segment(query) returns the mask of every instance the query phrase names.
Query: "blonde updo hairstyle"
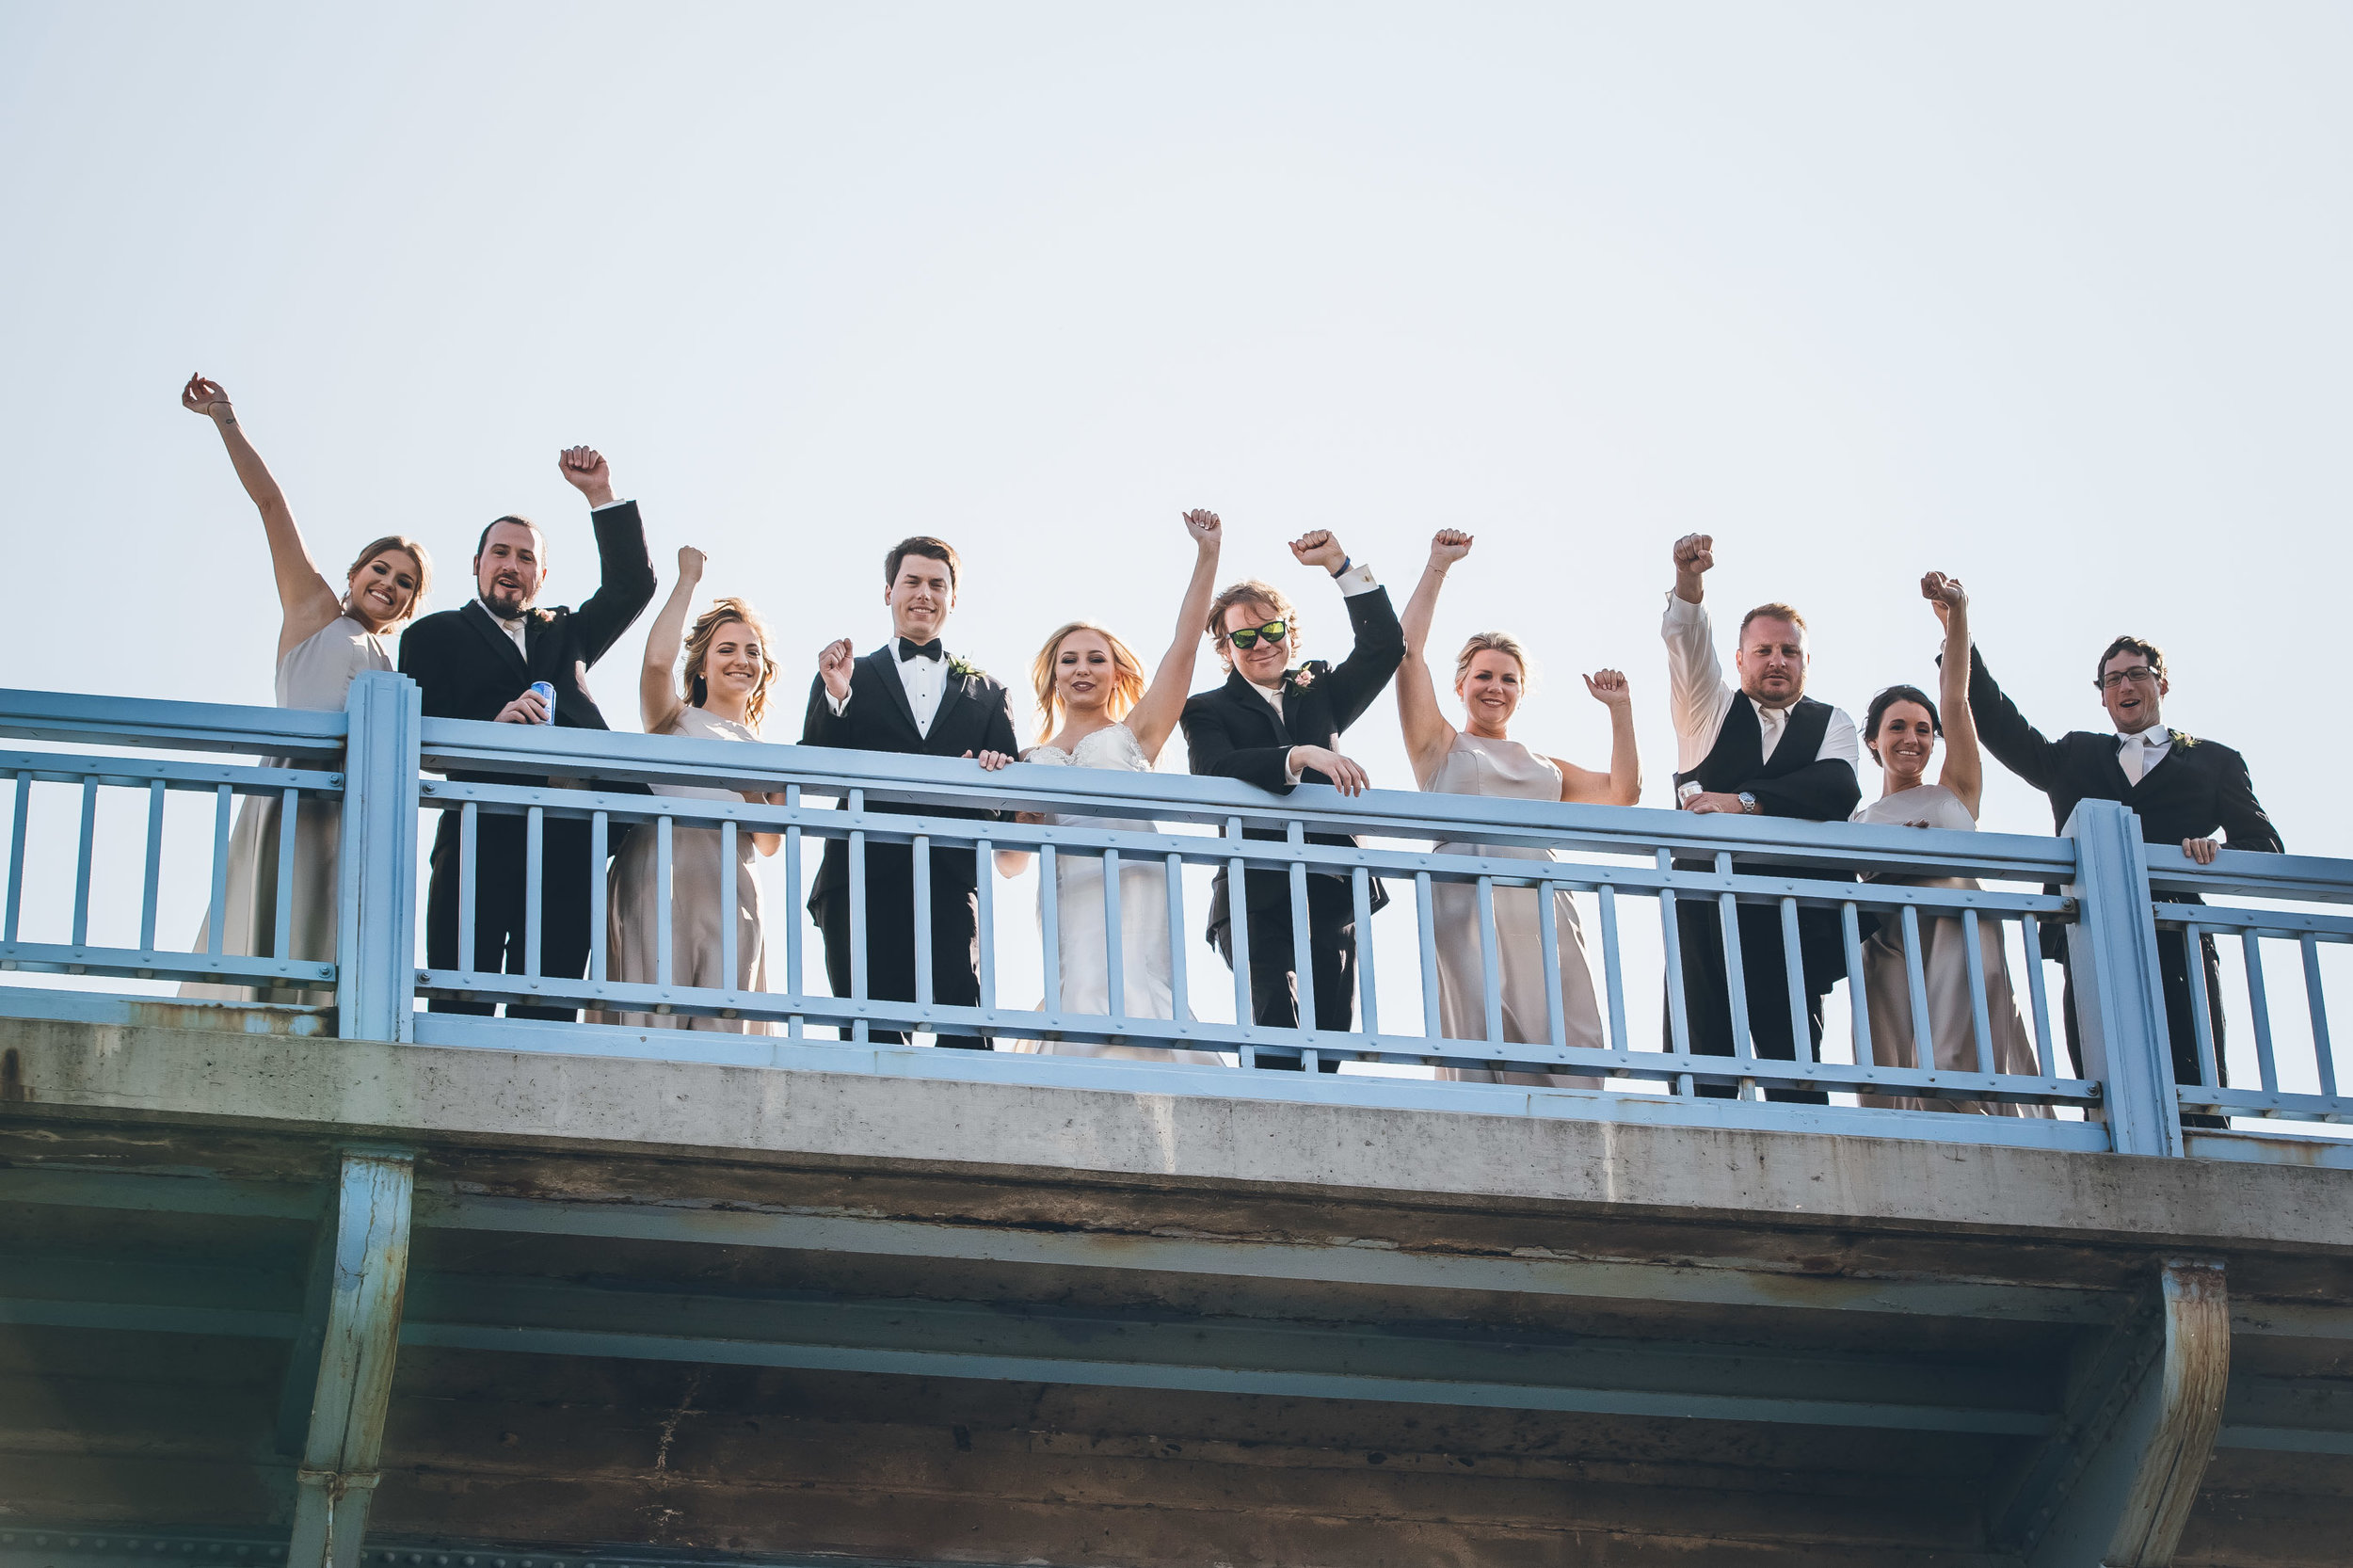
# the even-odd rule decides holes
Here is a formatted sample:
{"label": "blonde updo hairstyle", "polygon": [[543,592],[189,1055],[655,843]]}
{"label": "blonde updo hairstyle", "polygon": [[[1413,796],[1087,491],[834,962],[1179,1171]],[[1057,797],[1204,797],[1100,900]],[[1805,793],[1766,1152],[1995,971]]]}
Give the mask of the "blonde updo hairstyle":
{"label": "blonde updo hairstyle", "polygon": [[[420,615],[430,589],[432,570],[430,556],[420,542],[405,535],[392,534],[376,538],[363,547],[352,562],[346,573],[346,581],[380,555],[393,552],[408,552],[415,563],[417,579],[415,591],[405,614],[392,624],[398,625],[413,620]],[[342,600],[346,610],[352,606],[348,587]]]}
{"label": "blonde updo hairstyle", "polygon": [[1530,663],[1523,646],[1515,636],[1504,632],[1491,631],[1471,634],[1457,658],[1454,687],[1459,697],[1462,686],[1471,670],[1474,659],[1481,652],[1492,651],[1507,655],[1519,664],[1523,696],[1533,685]]}
{"label": "blonde updo hairstyle", "polygon": [[1093,621],[1075,620],[1053,631],[1032,664],[1032,684],[1041,717],[1037,739],[1041,743],[1050,739],[1060,726],[1064,706],[1056,682],[1057,663],[1064,641],[1076,632],[1091,632],[1105,639],[1113,664],[1112,686],[1105,710],[1114,723],[1123,718],[1139,702],[1146,690],[1146,678],[1140,661],[1131,649],[1115,634]]}
{"label": "blonde updo hairstyle", "polygon": [[718,598],[695,622],[685,643],[685,660],[681,677],[681,694],[687,703],[699,709],[709,697],[706,671],[712,647],[724,625],[742,623],[760,645],[760,674],[746,701],[745,725],[756,733],[760,729],[769,689],[777,669],[767,626],[747,600],[738,597]]}

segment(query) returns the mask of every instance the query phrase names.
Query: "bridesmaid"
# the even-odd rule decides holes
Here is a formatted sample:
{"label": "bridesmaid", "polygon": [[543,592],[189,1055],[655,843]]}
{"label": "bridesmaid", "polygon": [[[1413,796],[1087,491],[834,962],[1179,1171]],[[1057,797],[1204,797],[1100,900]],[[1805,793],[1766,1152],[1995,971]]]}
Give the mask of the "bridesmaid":
{"label": "bridesmaid", "polygon": [[[641,717],[645,733],[757,743],[775,667],[764,624],[746,600],[717,599],[683,637],[685,666],[674,686],[686,616],[706,563],[701,551],[681,547],[677,583],[650,628],[640,673]],[[673,827],[670,904],[672,985],[748,991],[766,990],[763,895],[756,858],[776,853],[781,835],[738,830],[732,865],[723,864],[724,840],[717,827]],[[660,900],[657,831],[648,824],[628,835],[609,872],[607,932],[608,973],[616,983],[657,984]],[[671,1014],[607,1013],[600,1020],[639,1028],[669,1028],[764,1034],[776,1032],[769,1022]],[[762,802],[772,796],[690,786],[654,784],[650,792],[667,797]],[[724,972],[721,920],[736,921],[736,973]]]}
{"label": "bridesmaid", "polygon": [[[394,669],[385,637],[420,612],[429,587],[431,563],[423,546],[402,535],[381,536],[360,550],[340,594],[314,561],[280,487],[251,444],[222,386],[197,374],[184,388],[183,406],[213,420],[239,479],[261,516],[281,611],[274,685],[277,707],[341,711],[351,680],[362,671]],[[277,925],[281,804],[278,796],[251,795],[242,800],[232,834],[221,952],[234,956],[271,956]],[[325,962],[335,958],[340,803],[306,799],[297,806],[288,957]],[[218,1000],[331,1004],[332,991],[190,983],[180,988],[182,997]],[[212,935],[209,911],[193,951],[207,952]],[[300,766],[291,760],[270,759],[270,766]]]}
{"label": "bridesmaid", "polygon": [[[1222,541],[1222,522],[1215,513],[1195,509],[1182,519],[1197,551],[1194,568],[1179,609],[1175,635],[1147,685],[1141,662],[1119,637],[1090,623],[1074,620],[1052,632],[1033,663],[1032,679],[1041,717],[1040,743],[1020,759],[1031,763],[1152,772],[1186,699],[1214,585]],[[1062,1013],[1105,1015],[1111,1013],[1103,862],[1099,856],[1071,854],[1055,857]],[[1124,1016],[1171,1019],[1173,996],[1165,867],[1128,860],[1119,869]],[[1220,1065],[1217,1052],[1071,1041],[1009,1042],[1005,1049]],[[1017,820],[1143,832],[1159,831],[1153,822],[1056,814],[1045,819],[1024,812]],[[1027,851],[1000,851],[996,859],[1000,875],[1017,875],[1032,858]]]}
{"label": "bridesmaid", "polygon": [[[1629,690],[1624,675],[1609,669],[1584,678],[1589,694],[1609,709],[1612,730],[1611,766],[1605,774],[1536,753],[1506,733],[1529,683],[1528,661],[1517,639],[1497,631],[1474,634],[1457,658],[1454,689],[1467,720],[1460,730],[1442,716],[1424,651],[1443,579],[1472,549],[1472,535],[1445,529],[1433,536],[1429,563],[1401,617],[1407,651],[1396,684],[1405,742],[1418,785],[1429,792],[1628,806],[1639,800],[1641,783]],[[1526,1045],[1550,1041],[1537,893],[1531,888],[1496,888],[1493,896],[1504,1040]],[[1476,887],[1465,883],[1436,883],[1433,887],[1441,1027],[1447,1039],[1487,1039],[1483,959]],[[1561,1010],[1569,1047],[1608,1047],[1575,900],[1565,890],[1556,895]],[[1443,1067],[1439,1079],[1544,1087],[1598,1088],[1602,1080],[1588,1075]],[[1512,859],[1550,859],[1552,851],[1515,845],[1440,842],[1437,852]]]}
{"label": "bridesmaid", "polygon": [[[1866,711],[1863,743],[1882,767],[1883,795],[1852,814],[1854,822],[1975,831],[1984,772],[1967,692],[1971,663],[1966,595],[1959,580],[1932,571],[1922,578],[1921,590],[1945,624],[1947,656],[1941,670],[1943,714],[1924,692],[1905,684],[1881,691]],[[1964,927],[1959,917],[1930,917],[1920,921],[1921,953],[1936,1068],[1951,1071],[1977,1071]],[[1865,946],[1865,981],[1873,1055],[1881,1064],[1926,1066],[1917,1050],[1899,921],[1886,920]],[[1977,933],[1995,1072],[2039,1077],[2041,1066],[2011,989],[1998,921],[1983,920]],[[1941,1098],[1860,1096],[1861,1105],[2000,1115],[2048,1117],[2048,1107]],[[1975,889],[1974,878],[1882,878],[1912,885]],[[1940,732],[1945,736],[1945,753],[1936,784],[1924,780]]]}

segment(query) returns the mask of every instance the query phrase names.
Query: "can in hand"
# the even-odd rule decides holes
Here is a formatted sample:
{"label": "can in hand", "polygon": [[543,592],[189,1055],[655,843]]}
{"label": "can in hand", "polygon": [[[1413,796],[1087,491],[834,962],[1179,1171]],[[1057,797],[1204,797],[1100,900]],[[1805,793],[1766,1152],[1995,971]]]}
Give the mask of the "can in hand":
{"label": "can in hand", "polygon": [[1698,779],[1687,779],[1678,786],[1677,792],[1678,807],[1687,807],[1692,798],[1704,792],[1704,787]]}
{"label": "can in hand", "polygon": [[545,706],[547,717],[545,722],[552,725],[555,712],[555,691],[551,682],[543,680],[533,681],[528,690],[532,693],[537,695]]}

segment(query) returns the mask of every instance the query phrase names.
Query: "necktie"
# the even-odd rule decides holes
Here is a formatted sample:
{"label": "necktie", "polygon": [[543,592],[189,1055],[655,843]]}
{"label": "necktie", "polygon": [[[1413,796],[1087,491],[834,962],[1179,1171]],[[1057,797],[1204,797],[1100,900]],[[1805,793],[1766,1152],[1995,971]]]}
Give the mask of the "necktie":
{"label": "necktie", "polygon": [[1759,708],[1757,712],[1760,726],[1761,750],[1763,759],[1769,761],[1779,743],[1786,716],[1783,710]]}
{"label": "necktie", "polygon": [[2127,738],[2120,760],[2130,782],[2137,786],[2144,776],[2147,739],[2145,734],[2137,734]]}
{"label": "necktie", "polygon": [[920,657],[939,661],[942,657],[941,642],[936,638],[924,643],[919,644],[903,637],[898,640],[899,657],[902,662]]}

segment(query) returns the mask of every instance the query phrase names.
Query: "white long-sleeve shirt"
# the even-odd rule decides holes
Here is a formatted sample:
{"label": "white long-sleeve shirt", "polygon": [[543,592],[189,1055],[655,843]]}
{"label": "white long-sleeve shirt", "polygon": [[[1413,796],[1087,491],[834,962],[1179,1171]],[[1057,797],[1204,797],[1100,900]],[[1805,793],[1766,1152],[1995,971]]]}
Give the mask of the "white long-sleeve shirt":
{"label": "white long-sleeve shirt", "polygon": [[[1690,602],[1670,590],[1662,627],[1671,678],[1670,704],[1678,742],[1678,773],[1689,773],[1712,751],[1738,688],[1727,680],[1713,642],[1711,622],[1703,605]],[[1833,708],[1816,760],[1834,759],[1859,770],[1861,751],[1858,727],[1845,710]],[[1786,728],[1786,711],[1756,705],[1764,759],[1770,760]]]}
{"label": "white long-sleeve shirt", "polygon": [[[943,647],[940,658],[901,654],[902,639],[894,634],[888,646],[893,654],[892,662],[907,696],[912,716],[920,733],[926,739],[944,690],[948,659]],[[826,694],[831,710],[838,717],[845,712],[851,698],[848,695],[836,698]]]}

